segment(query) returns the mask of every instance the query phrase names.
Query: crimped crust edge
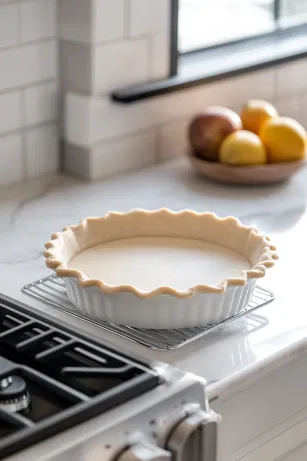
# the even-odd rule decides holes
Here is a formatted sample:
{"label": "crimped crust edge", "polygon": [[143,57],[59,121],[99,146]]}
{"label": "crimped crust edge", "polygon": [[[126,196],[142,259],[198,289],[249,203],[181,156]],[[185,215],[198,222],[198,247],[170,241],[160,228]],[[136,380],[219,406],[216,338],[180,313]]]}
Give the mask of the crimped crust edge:
{"label": "crimped crust edge", "polygon": [[[221,218],[214,214],[209,212],[201,213],[189,210],[184,210],[177,212],[164,208],[162,209],[150,211],[141,209],[137,209],[126,212],[111,212],[101,217],[89,217],[82,220],[79,224],[65,227],[62,232],[54,233],[49,241],[45,245],[46,250],[44,254],[46,261],[46,266],[56,272],[57,276],[67,278],[76,278],[81,288],[95,287],[99,288],[102,293],[109,295],[120,293],[130,293],[142,299],[148,299],[160,295],[169,295],[178,298],[187,298],[193,296],[197,293],[224,293],[229,286],[242,286],[246,285],[249,279],[257,279],[265,276],[267,269],[272,268],[278,258],[275,246],[271,244],[270,238],[260,234],[259,230],[253,227],[243,225],[237,218],[231,217]],[[242,271],[240,277],[234,278],[226,278],[216,285],[201,284],[193,286],[186,290],[181,291],[168,286],[162,286],[152,291],[144,292],[131,285],[124,285],[112,286],[99,279],[88,278],[82,271],[66,267],[68,266],[63,260],[55,258],[54,252],[64,231],[69,231],[74,232],[81,229],[85,230],[88,226],[89,222],[94,221],[105,220],[113,216],[124,217],[131,214],[140,215],[148,214],[153,215],[163,214],[164,213],[175,216],[190,217],[197,217],[201,218],[205,216],[212,218],[221,224],[232,223],[239,229],[249,229],[252,237],[259,240],[259,243],[263,244],[263,251],[257,263],[250,269]]]}

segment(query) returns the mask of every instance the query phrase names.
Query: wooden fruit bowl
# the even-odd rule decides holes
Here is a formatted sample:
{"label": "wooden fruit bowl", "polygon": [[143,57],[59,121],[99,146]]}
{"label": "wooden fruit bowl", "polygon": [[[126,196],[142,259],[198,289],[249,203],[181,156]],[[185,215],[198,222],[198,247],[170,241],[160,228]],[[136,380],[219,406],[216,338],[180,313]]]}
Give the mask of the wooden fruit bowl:
{"label": "wooden fruit bowl", "polygon": [[231,184],[254,185],[269,184],[279,183],[287,180],[307,164],[306,159],[294,162],[274,164],[269,164],[253,166],[235,166],[227,165],[216,162],[211,162],[202,160],[195,156],[193,152],[188,151],[188,157],[195,170],[202,176],[210,179],[216,181]]}

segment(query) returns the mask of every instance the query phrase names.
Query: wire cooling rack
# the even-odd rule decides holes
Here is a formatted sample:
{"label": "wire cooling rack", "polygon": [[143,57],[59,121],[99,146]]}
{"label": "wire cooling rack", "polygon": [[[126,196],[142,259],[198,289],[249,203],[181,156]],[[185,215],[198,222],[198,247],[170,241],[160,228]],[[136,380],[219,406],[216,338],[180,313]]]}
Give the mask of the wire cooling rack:
{"label": "wire cooling rack", "polygon": [[160,330],[134,328],[127,326],[117,325],[99,320],[88,315],[80,313],[69,300],[67,294],[63,279],[53,275],[31,283],[22,288],[22,292],[54,308],[69,314],[117,335],[152,349],[165,350],[172,350],[180,347],[192,341],[210,333],[259,308],[271,302],[274,298],[273,293],[263,288],[257,286],[255,290],[252,298],[247,307],[239,313],[221,322],[215,324],[190,328],[172,330],[168,329]]}

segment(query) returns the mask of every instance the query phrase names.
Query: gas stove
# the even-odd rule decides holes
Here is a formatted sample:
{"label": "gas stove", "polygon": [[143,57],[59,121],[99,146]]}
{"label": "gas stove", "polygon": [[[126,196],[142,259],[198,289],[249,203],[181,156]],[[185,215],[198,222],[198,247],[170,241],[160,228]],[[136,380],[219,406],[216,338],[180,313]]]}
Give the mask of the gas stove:
{"label": "gas stove", "polygon": [[[195,377],[161,364],[150,365],[130,358],[119,352],[111,349],[34,312],[29,307],[0,295],[0,459],[12,460],[27,459],[50,460],[87,459],[85,447],[92,453],[91,460],[96,459],[92,449],[99,443],[100,448],[97,453],[97,460],[136,460],[143,459],[154,460],[183,459],[183,453],[191,460],[216,461],[216,416],[209,409],[204,390],[204,383]],[[210,450],[206,444],[207,458],[199,458],[204,451],[203,442],[210,439]],[[195,458],[190,454],[194,443]]]}

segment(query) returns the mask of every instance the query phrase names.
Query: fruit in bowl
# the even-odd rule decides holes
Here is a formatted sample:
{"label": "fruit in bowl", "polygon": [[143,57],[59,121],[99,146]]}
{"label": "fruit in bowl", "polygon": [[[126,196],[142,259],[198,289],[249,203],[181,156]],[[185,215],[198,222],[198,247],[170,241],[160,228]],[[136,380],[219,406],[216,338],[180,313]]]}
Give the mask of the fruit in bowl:
{"label": "fruit in bowl", "polygon": [[254,133],[259,135],[260,131],[262,127],[265,123],[273,118],[278,116],[278,113],[275,107],[271,103],[261,100],[253,99],[246,102],[246,104],[242,107],[241,114],[240,114],[244,130],[250,131]]}
{"label": "fruit in bowl", "polygon": [[296,121],[287,117],[276,117],[266,122],[262,127],[260,133],[260,137],[266,148],[268,156],[269,163],[273,163],[290,162],[300,160],[304,158],[306,152],[307,140],[307,134],[304,128]]}
{"label": "fruit in bowl", "polygon": [[226,138],[221,145],[219,155],[219,161],[222,163],[232,165],[259,165],[267,163],[267,155],[265,147],[260,138],[255,134],[246,130],[240,130],[233,133]]}
{"label": "fruit in bowl", "polygon": [[217,161],[219,156],[219,149],[221,144],[226,137],[236,131],[242,129],[242,123],[238,114],[231,110],[223,107],[209,107],[207,110],[193,118],[189,126],[188,135],[191,147],[197,156],[202,159],[212,161]]}
{"label": "fruit in bowl", "polygon": [[188,133],[190,144],[189,158],[195,169],[203,176],[224,182],[251,184],[277,183],[288,179],[299,170],[306,166],[307,136],[306,130],[296,121],[288,117],[279,116],[277,110],[271,103],[260,100],[249,100],[243,107],[239,115],[227,108],[211,108],[194,118],[191,122]]}

